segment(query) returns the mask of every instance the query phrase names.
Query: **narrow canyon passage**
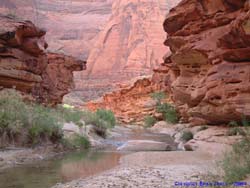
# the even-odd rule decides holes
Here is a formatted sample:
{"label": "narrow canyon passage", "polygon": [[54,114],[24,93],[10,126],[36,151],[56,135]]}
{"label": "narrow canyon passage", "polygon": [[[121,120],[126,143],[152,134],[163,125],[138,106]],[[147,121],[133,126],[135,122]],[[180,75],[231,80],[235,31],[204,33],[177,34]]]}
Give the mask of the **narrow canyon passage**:
{"label": "narrow canyon passage", "polygon": [[250,0],[21,0],[0,0],[0,188],[163,188],[194,187],[250,187],[250,24]]}

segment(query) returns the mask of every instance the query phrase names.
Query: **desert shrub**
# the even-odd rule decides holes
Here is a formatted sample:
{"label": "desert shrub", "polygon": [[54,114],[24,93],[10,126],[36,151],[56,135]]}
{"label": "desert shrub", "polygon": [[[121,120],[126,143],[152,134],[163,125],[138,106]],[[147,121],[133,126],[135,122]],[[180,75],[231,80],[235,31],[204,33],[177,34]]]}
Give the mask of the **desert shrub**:
{"label": "desert shrub", "polygon": [[181,136],[181,140],[186,141],[184,142],[188,142],[188,141],[193,139],[193,133],[190,131],[184,131]]}
{"label": "desert shrub", "polygon": [[165,120],[170,123],[178,123],[179,119],[178,114],[176,110],[172,105],[165,103],[161,104],[156,106],[158,107],[156,109],[158,113],[162,113]]}
{"label": "desert shrub", "polygon": [[16,93],[12,90],[8,90],[4,91],[1,91],[0,96],[0,127],[2,128],[6,128],[15,127],[15,125],[22,126],[24,126],[28,124],[28,118],[27,113],[28,115],[28,110],[27,106],[22,100],[20,95]]}
{"label": "desert shrub", "polygon": [[158,105],[161,104],[161,101],[166,98],[166,94],[162,91],[158,91],[160,92],[155,92],[150,94],[151,98],[155,100],[156,100],[156,101]]}
{"label": "desert shrub", "polygon": [[232,128],[229,129],[228,134],[230,136],[235,135],[239,135],[243,136],[243,139],[239,142],[234,144],[232,148],[232,151],[225,153],[224,158],[222,162],[222,167],[225,175],[224,178],[226,182],[231,183],[242,180],[247,177],[250,173],[250,138],[249,125],[249,121],[244,117],[243,117],[241,122],[244,127],[238,127],[238,123],[236,121],[231,123]]}
{"label": "desert shrub", "polygon": [[31,143],[34,144],[40,143],[44,140],[49,140],[55,142],[57,137],[59,140],[62,136],[61,125],[59,118],[56,114],[55,110],[50,108],[39,105],[34,105],[30,108],[33,109],[30,111],[29,118],[29,122],[28,135]]}
{"label": "desert shrub", "polygon": [[100,136],[105,138],[107,134],[107,130],[110,128],[114,127],[116,122],[115,116],[114,116],[113,112],[109,110],[100,109],[95,112],[96,113],[87,111],[86,110],[83,114],[83,118],[86,124],[90,124],[94,126],[94,129],[96,133]]}
{"label": "desert shrub", "polygon": [[83,111],[72,108],[68,108],[63,106],[58,106],[55,113],[58,113],[54,115],[57,115],[63,119],[64,121],[69,123],[72,122],[79,126],[83,126],[82,122],[83,116],[84,111],[83,113]]}
{"label": "desert shrub", "polygon": [[250,141],[249,136],[247,136],[240,142],[233,145],[233,150],[230,152],[226,153],[222,162],[222,167],[224,171],[225,176],[224,178],[225,182],[231,183],[242,180],[249,174],[250,174]]}
{"label": "desert shrub", "polygon": [[13,90],[5,90],[0,92],[0,120],[1,134],[6,134],[13,140],[20,134],[26,135],[27,137],[24,144],[30,143],[31,144],[42,143],[42,140],[45,140],[55,142],[62,137],[61,126],[60,128],[59,118],[55,114],[53,109],[36,104],[28,103],[23,102],[21,95]]}
{"label": "desert shrub", "polygon": [[148,127],[152,127],[157,121],[154,117],[150,116],[146,116],[144,119],[144,126],[148,128]]}
{"label": "desert shrub", "polygon": [[116,120],[113,112],[109,110],[102,109],[98,109],[96,112],[96,116],[100,119],[106,122],[108,127],[112,128],[113,127],[115,126]]}
{"label": "desert shrub", "polygon": [[73,138],[72,143],[75,148],[77,148],[86,149],[90,147],[90,143],[88,139],[86,137],[78,135],[77,135]]}
{"label": "desert shrub", "polygon": [[[13,90],[5,90],[0,92],[0,135],[6,135],[14,142],[15,138],[21,133],[23,138],[25,135],[25,144],[31,144],[29,145],[40,144],[50,142],[54,143],[62,140],[63,136],[62,129],[63,123],[68,122],[73,122],[79,126],[83,126],[83,120],[88,124],[92,124],[97,134],[105,138],[108,128],[114,127],[116,121],[114,115],[111,111],[101,109],[94,113],[87,111],[82,111],[77,109],[64,107],[65,106],[59,106],[56,108],[52,108],[46,107],[42,105],[24,102],[20,94]],[[76,142],[81,143],[87,143],[87,141],[83,142],[85,138],[76,138]]]}
{"label": "desert shrub", "polygon": [[87,137],[79,135],[76,135],[72,138],[65,138],[61,139],[60,143],[66,148],[69,149],[73,150],[74,149],[88,149],[91,145]]}

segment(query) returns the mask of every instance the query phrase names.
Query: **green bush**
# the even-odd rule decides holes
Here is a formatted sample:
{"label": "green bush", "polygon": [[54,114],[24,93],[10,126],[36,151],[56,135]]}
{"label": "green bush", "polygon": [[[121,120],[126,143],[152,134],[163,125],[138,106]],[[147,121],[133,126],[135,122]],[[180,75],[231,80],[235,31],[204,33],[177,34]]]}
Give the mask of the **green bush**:
{"label": "green bush", "polygon": [[173,106],[169,104],[165,103],[162,104],[158,105],[157,104],[156,110],[158,113],[162,113],[164,118],[167,122],[175,124],[176,122],[177,124],[179,120],[177,112]]}
{"label": "green bush", "polygon": [[184,131],[181,136],[181,140],[186,141],[184,142],[188,142],[188,141],[193,139],[193,133],[190,131]]}
{"label": "green bush", "polygon": [[226,153],[222,162],[222,167],[224,171],[225,175],[224,180],[225,178],[225,182],[230,183],[231,183],[242,180],[247,177],[248,174],[250,174],[250,139],[247,137],[245,137],[245,139],[238,143],[233,145],[233,150],[230,152]]}
{"label": "green bush", "polygon": [[72,122],[81,127],[83,125],[81,120],[83,119],[83,113],[85,112],[72,108],[67,108],[60,106],[58,106],[55,113],[59,113],[57,115],[62,118],[65,122]]}
{"label": "green bush", "polygon": [[160,92],[155,92],[150,95],[152,99],[156,100],[156,101],[158,105],[161,104],[161,101],[166,98],[166,94],[162,91],[158,91]]}
{"label": "green bush", "polygon": [[98,109],[96,112],[96,116],[100,119],[106,122],[108,127],[111,128],[115,126],[116,120],[114,115],[112,111],[103,109]]}
{"label": "green bush", "polygon": [[85,136],[76,135],[72,138],[65,138],[61,139],[60,143],[66,148],[69,149],[73,150],[74,149],[86,149],[90,148],[91,145],[88,139],[89,138],[83,137]]}
{"label": "green bush", "polygon": [[114,115],[112,111],[108,110],[100,109],[98,109],[95,113],[87,111],[86,110],[83,114],[83,118],[86,124],[90,124],[94,126],[95,132],[100,136],[104,138],[106,137],[107,133],[107,129],[114,127],[116,123],[116,120]]}
{"label": "green bush", "polygon": [[[83,126],[83,120],[88,124],[92,124],[97,134],[101,136],[106,137],[107,129],[115,126],[116,120],[114,115],[111,111],[107,110],[99,109],[95,113],[87,111],[83,111],[72,108],[64,108],[63,106],[59,106],[56,108],[51,108],[43,106],[38,104],[28,103],[23,101],[22,96],[13,90],[5,90],[0,92],[0,136],[4,134],[8,136],[12,141],[14,143],[16,137],[20,136],[25,137],[25,143],[22,145],[29,144],[38,144],[47,143],[47,141],[55,143],[55,142],[62,141],[63,136],[62,129],[63,123],[68,122],[73,122],[79,126]],[[85,138],[76,138],[76,142],[81,143],[88,143],[84,140]]]}
{"label": "green bush", "polygon": [[90,143],[88,139],[86,137],[78,135],[77,135],[73,138],[72,142],[73,146],[77,148],[86,149],[90,147]]}
{"label": "green bush", "polygon": [[1,134],[7,133],[14,143],[15,136],[16,138],[21,132],[24,136],[27,132],[27,139],[21,144],[26,144],[28,143],[33,144],[40,143],[44,140],[55,142],[62,138],[62,134],[58,116],[54,116],[54,110],[40,105],[34,104],[30,104],[23,102],[21,95],[13,90],[5,90],[0,92],[0,122]]}
{"label": "green bush", "polygon": [[148,128],[148,127],[152,127],[157,121],[154,117],[150,116],[146,116],[144,119],[144,126]]}
{"label": "green bush", "polygon": [[7,90],[5,91],[1,91],[0,96],[0,126],[1,128],[5,128],[7,129],[11,127],[15,127],[15,125],[22,126],[24,126],[28,124],[28,109],[27,105],[23,102],[20,95],[11,90]]}

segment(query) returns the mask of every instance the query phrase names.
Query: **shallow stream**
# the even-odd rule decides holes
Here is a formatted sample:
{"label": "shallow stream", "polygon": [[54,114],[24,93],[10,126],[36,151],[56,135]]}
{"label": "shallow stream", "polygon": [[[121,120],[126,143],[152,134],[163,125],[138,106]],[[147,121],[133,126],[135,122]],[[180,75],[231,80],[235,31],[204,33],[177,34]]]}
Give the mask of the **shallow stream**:
{"label": "shallow stream", "polygon": [[117,151],[115,149],[130,140],[151,140],[165,142],[170,144],[174,142],[171,137],[167,135],[161,134],[156,134],[148,132],[144,130],[118,130],[116,136],[113,137],[104,141],[106,145],[107,144],[112,145],[107,151],[103,150],[99,151],[82,151],[76,152],[52,159],[33,163],[28,165],[22,165],[18,167],[10,168],[0,171],[0,188],[49,188],[58,183],[63,183],[71,181],[80,178],[84,178],[96,175],[102,172],[110,169],[118,165],[121,156],[125,154]]}

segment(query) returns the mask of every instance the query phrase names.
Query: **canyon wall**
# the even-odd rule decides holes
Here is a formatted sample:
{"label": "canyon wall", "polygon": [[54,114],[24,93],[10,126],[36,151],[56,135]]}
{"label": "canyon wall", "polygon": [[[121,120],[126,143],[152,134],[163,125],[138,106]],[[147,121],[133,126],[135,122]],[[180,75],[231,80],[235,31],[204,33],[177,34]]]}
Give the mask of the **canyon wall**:
{"label": "canyon wall", "polygon": [[[162,24],[169,9],[175,5],[179,0],[172,0],[168,1],[164,0],[118,0],[113,2],[112,10],[112,14],[103,31],[99,33],[98,37],[93,49],[90,53],[88,60],[88,68],[86,72],[77,74],[76,79],[76,83],[77,93],[84,98],[90,99],[102,96],[105,92],[110,91],[118,86],[117,84],[128,82],[132,79],[139,76],[151,75],[154,68],[155,68],[161,64],[163,55],[168,49],[163,43],[166,36],[165,32],[163,31]],[[85,80],[88,79],[88,82],[81,82],[81,80]]]}
{"label": "canyon wall", "polygon": [[48,51],[55,53],[61,53],[67,55],[71,55],[79,59],[86,60],[96,40],[95,38],[100,31],[101,31],[111,15],[112,4],[113,0],[21,0],[0,0],[0,11],[2,14],[9,15],[13,17],[32,21],[36,25],[47,30],[46,40],[47,40],[49,44]]}
{"label": "canyon wall", "polygon": [[[182,122],[190,122],[194,125],[207,124],[226,124],[232,121],[240,121],[245,118],[250,119],[250,41],[250,2],[246,0],[237,1],[225,0],[183,0],[174,8],[170,12],[167,16],[164,22],[164,28],[168,35],[165,44],[170,47],[171,53],[167,52],[164,58],[164,62],[162,66],[154,71],[154,76],[149,80],[154,80],[154,84],[161,84],[160,88],[166,92],[174,103],[182,118]],[[150,84],[149,83],[142,87],[136,84],[130,88],[137,91],[137,99],[125,97],[131,93],[130,90],[120,90],[113,94],[106,95],[103,100],[95,103],[95,107],[100,106],[115,110],[116,114],[126,117],[127,106],[132,105],[141,99],[144,101],[144,93]],[[137,112],[137,108],[131,109],[131,114]],[[139,110],[143,112],[148,109],[143,107]],[[109,101],[116,101],[115,105]],[[153,114],[151,112],[143,114]],[[90,108],[94,105],[90,104]]]}
{"label": "canyon wall", "polygon": [[207,0],[183,0],[179,5],[170,11],[164,23],[164,29],[168,34],[168,38],[164,43],[170,47],[172,54],[165,59],[165,63],[170,67],[170,72],[174,75],[169,81],[169,91],[172,95],[176,105],[185,120],[197,124],[205,123],[212,124],[226,123],[234,120],[239,121],[244,117],[249,118],[250,114],[250,37],[250,2],[247,0],[234,1],[230,0],[215,0],[211,1]]}
{"label": "canyon wall", "polygon": [[46,31],[37,27],[31,21],[22,21],[17,19],[13,19],[12,16],[6,16],[0,15],[0,22],[1,26],[0,35],[0,88],[13,88],[26,93],[31,93],[37,101],[53,105],[62,102],[63,96],[69,92],[73,85],[73,71],[80,71],[86,69],[86,62],[73,58],[73,57],[60,54],[46,53],[45,49],[49,46],[44,39],[45,37]]}

